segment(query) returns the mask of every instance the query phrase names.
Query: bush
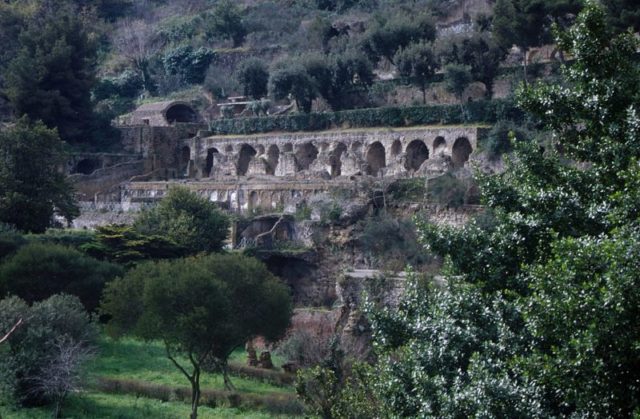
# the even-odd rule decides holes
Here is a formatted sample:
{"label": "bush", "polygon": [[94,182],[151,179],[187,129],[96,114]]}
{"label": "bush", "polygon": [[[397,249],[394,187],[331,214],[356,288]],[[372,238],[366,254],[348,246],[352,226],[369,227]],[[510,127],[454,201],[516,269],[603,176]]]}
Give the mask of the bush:
{"label": "bush", "polygon": [[179,46],[165,54],[163,58],[163,63],[165,71],[168,75],[175,75],[180,77],[181,81],[190,84],[199,84],[203,83],[207,70],[215,55],[214,51],[208,48],[202,47],[195,50],[190,46]]}
{"label": "bush", "polygon": [[[30,307],[25,301],[13,296],[0,301],[0,335],[10,329],[21,318],[23,323],[4,344],[9,347],[7,351],[0,359],[0,397],[22,404],[41,404],[51,401],[40,387],[33,384],[42,382],[43,375],[58,358],[60,348],[75,345],[86,354],[95,343],[98,335],[96,327],[78,299],[68,295],[55,295]],[[59,379],[66,378],[59,375]]]}
{"label": "bush", "polygon": [[13,227],[7,224],[0,223],[0,259],[1,259],[15,252],[19,248],[26,243],[25,238]]}
{"label": "bush", "polygon": [[463,179],[459,179],[451,173],[447,173],[439,177],[429,180],[427,193],[429,201],[445,206],[454,208],[458,208],[464,205],[470,205],[479,204],[479,193],[472,179],[467,178]]}
{"label": "bush", "polygon": [[490,129],[484,142],[484,147],[490,159],[495,159],[502,155],[511,151],[512,147],[510,136],[512,132],[516,140],[521,141],[526,141],[530,140],[532,136],[531,133],[510,121],[499,121]]}
{"label": "bush", "polygon": [[215,204],[199,196],[185,188],[173,187],[169,191],[164,199],[157,205],[149,210],[141,213],[134,223],[134,227],[141,233],[149,235],[157,235],[165,237],[192,254],[200,252],[214,252],[221,251],[228,234],[229,222],[228,217],[218,209]]}
{"label": "bush", "polygon": [[50,244],[32,243],[24,246],[0,265],[0,295],[16,295],[30,303],[43,300],[55,294],[64,293],[75,295],[80,299],[87,310],[91,311],[97,307],[104,285],[116,276],[124,274],[120,266],[94,259],[74,249],[60,245]]}
{"label": "bush", "polygon": [[512,102],[503,100],[471,102],[465,105],[464,114],[459,105],[449,105],[375,108],[351,110],[329,113],[317,113],[284,115],[268,117],[237,118],[229,120],[217,120],[211,121],[209,129],[216,135],[222,135],[235,134],[240,135],[276,131],[316,131],[334,128],[360,128],[386,126],[396,127],[407,126],[436,124],[491,123],[501,120],[507,119],[515,121],[523,121],[523,115]]}
{"label": "bush", "polygon": [[55,229],[49,229],[43,234],[30,234],[25,236],[26,240],[31,243],[56,244],[71,247],[77,249],[81,248],[84,244],[89,243],[94,239],[95,233],[91,231],[85,230]]}

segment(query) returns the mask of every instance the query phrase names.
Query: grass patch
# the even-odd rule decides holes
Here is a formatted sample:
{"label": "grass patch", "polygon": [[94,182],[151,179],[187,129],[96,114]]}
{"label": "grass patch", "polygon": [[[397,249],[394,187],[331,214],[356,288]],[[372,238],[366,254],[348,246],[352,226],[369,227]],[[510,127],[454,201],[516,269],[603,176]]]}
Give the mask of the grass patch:
{"label": "grass patch", "polygon": [[[180,402],[166,402],[136,396],[107,394],[95,392],[89,392],[79,395],[74,395],[69,398],[62,412],[62,418],[100,419],[105,418],[132,419],[146,418],[161,419],[188,418],[190,413],[190,405]],[[208,419],[237,418],[257,419],[281,417],[266,413],[236,408],[212,408],[202,405],[199,409],[199,418]],[[10,419],[51,419],[51,410],[47,408],[38,408],[14,410],[7,407],[0,406],[0,417]]]}
{"label": "grass patch", "polygon": [[[183,386],[188,385],[188,381],[167,358],[162,344],[158,342],[152,342],[148,343],[129,338],[124,338],[117,341],[110,338],[103,338],[100,343],[100,355],[90,364],[89,369],[90,376],[95,378],[100,377],[128,380],[136,380],[151,383],[172,386]],[[264,394],[277,393],[294,394],[293,388],[272,385],[267,383],[234,376],[231,380],[240,393]],[[206,389],[217,389],[222,390],[224,386],[223,379],[220,374],[205,373],[201,378],[201,388]],[[232,361],[239,362],[244,356],[242,350],[240,354],[234,354]],[[187,365],[186,359],[179,359],[179,361]]]}

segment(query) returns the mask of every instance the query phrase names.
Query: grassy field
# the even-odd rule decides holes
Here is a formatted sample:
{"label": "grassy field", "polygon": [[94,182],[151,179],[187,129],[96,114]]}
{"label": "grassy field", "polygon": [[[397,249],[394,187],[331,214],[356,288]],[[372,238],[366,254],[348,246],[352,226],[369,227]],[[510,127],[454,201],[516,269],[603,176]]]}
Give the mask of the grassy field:
{"label": "grassy field", "polygon": [[[108,394],[97,390],[95,383],[100,379],[135,380],[144,383],[177,387],[189,387],[188,381],[171,363],[166,357],[163,346],[158,342],[147,343],[132,339],[123,339],[116,341],[106,337],[101,340],[98,356],[87,367],[87,391],[69,396],[63,410],[63,418],[117,418],[121,419],[154,418],[162,419],[177,418],[188,418],[191,406],[180,401],[165,401],[128,394]],[[288,386],[276,386],[259,380],[237,377],[231,377],[233,383],[241,395],[263,397],[276,396],[274,397],[289,396],[293,398],[294,392],[293,388]],[[275,415],[263,410],[246,407],[238,408],[201,406],[199,410],[199,418],[270,418],[287,416]],[[15,409],[0,405],[0,419],[42,419],[51,417],[51,408]],[[203,390],[223,390],[223,378],[218,374],[205,373],[202,377],[201,384]],[[245,363],[246,355],[242,349],[233,354],[230,362]],[[282,362],[276,358],[274,363]]]}

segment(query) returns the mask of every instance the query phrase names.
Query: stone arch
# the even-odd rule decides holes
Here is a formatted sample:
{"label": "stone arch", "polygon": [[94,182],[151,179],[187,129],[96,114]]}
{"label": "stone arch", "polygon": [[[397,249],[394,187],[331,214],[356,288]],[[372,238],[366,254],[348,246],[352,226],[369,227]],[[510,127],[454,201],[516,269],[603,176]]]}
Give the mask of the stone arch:
{"label": "stone arch", "polygon": [[398,139],[397,139],[393,141],[390,151],[391,155],[392,156],[398,156],[402,151],[402,145],[400,140]]}
{"label": "stone arch", "polygon": [[278,165],[280,152],[278,146],[274,144],[269,146],[267,153],[267,160],[268,166],[266,169],[266,173],[269,175],[275,175],[275,172]]}
{"label": "stone arch", "polygon": [[409,171],[417,171],[420,167],[429,157],[429,151],[424,141],[415,139],[409,143],[406,149],[406,157],[405,168]]}
{"label": "stone arch", "polygon": [[366,156],[367,168],[367,174],[373,176],[378,176],[381,169],[386,166],[385,149],[383,145],[378,141],[376,141],[369,146],[367,150]]}
{"label": "stone arch", "polygon": [[225,148],[225,153],[232,153],[233,151],[233,146],[231,145],[227,145]]}
{"label": "stone arch", "polygon": [[248,208],[250,211],[254,210],[258,207],[259,203],[259,196],[256,190],[250,192],[248,202]]}
{"label": "stone arch", "polygon": [[251,160],[255,157],[257,153],[255,149],[251,146],[247,144],[242,144],[239,154],[237,168],[237,176],[245,176],[249,167]]}
{"label": "stone arch", "polygon": [[469,141],[466,137],[460,137],[455,140],[452,149],[452,160],[454,167],[462,167],[467,162],[472,151],[472,147]]}
{"label": "stone arch", "polygon": [[102,163],[100,159],[92,158],[86,158],[81,160],[76,164],[75,169],[72,173],[79,173],[87,175],[102,167]]}
{"label": "stone arch", "polygon": [[437,137],[436,137],[433,143],[433,147],[432,147],[434,156],[435,155],[439,154],[444,153],[444,152],[446,148],[446,141],[443,136],[439,136]]}
{"label": "stone arch", "polygon": [[307,170],[316,159],[318,155],[318,149],[310,142],[306,142],[308,143],[301,144],[297,149],[296,153],[295,153],[297,169],[298,171],[303,170]]}
{"label": "stone arch", "polygon": [[338,142],[330,154],[331,177],[336,177],[341,175],[342,164],[341,159],[342,155],[348,149],[344,143]]}
{"label": "stone arch", "polygon": [[189,146],[186,145],[181,148],[180,157],[180,171],[184,174],[188,176],[188,173],[189,163],[191,159],[191,151]]}
{"label": "stone arch", "polygon": [[293,150],[293,145],[290,143],[286,143],[283,147],[283,152],[292,152]]}
{"label": "stone arch", "polygon": [[204,175],[205,177],[209,177],[212,175],[212,171],[214,166],[215,155],[219,155],[219,152],[217,148],[212,147],[207,150],[207,158],[206,156]]}
{"label": "stone arch", "polygon": [[358,141],[354,141],[351,146],[351,149],[353,153],[360,153],[362,149],[362,143]]}
{"label": "stone arch", "polygon": [[165,117],[167,121],[171,124],[176,123],[192,123],[197,122],[197,115],[193,108],[185,104],[178,103],[170,106],[165,113]]}

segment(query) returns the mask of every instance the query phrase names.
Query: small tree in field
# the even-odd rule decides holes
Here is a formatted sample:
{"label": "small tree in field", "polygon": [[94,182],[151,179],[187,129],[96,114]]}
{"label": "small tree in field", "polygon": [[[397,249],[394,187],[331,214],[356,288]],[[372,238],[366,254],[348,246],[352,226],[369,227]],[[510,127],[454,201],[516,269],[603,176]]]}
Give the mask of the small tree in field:
{"label": "small tree in field", "polygon": [[[260,335],[269,340],[274,340],[284,333],[289,323],[291,312],[291,301],[287,287],[271,274],[262,263],[254,259],[239,255],[211,255],[206,257],[142,264],[109,285],[105,292],[102,308],[104,313],[111,317],[107,327],[109,333],[114,336],[129,334],[148,340],[160,340],[164,342],[167,356],[176,367],[190,381],[192,392],[192,419],[196,419],[200,396],[200,378],[204,363],[213,363],[223,375],[226,389],[233,389],[227,374],[227,360],[231,353],[251,338]],[[179,354],[189,360],[187,365],[179,360]]]}
{"label": "small tree in field", "polygon": [[438,66],[438,61],[434,53],[431,45],[423,42],[412,44],[398,51],[395,56],[394,61],[401,76],[414,84],[421,90],[423,98],[423,104],[426,104],[426,89]]}

